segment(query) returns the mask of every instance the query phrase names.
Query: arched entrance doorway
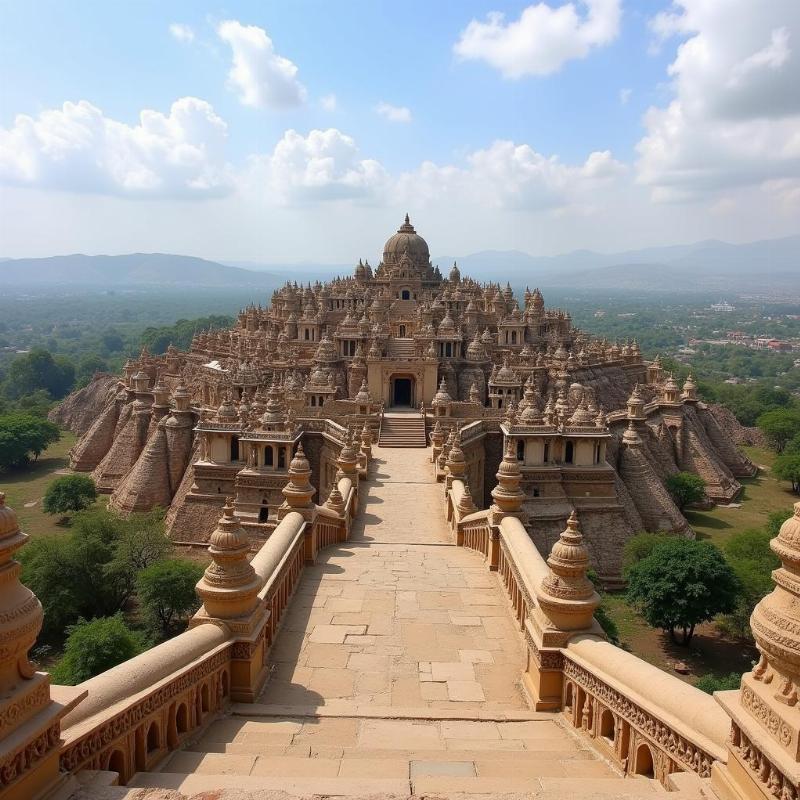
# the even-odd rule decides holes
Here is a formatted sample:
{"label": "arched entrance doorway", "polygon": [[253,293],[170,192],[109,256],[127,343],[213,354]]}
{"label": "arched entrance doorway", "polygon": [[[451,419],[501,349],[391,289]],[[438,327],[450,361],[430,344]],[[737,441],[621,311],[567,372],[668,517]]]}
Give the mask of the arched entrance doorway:
{"label": "arched entrance doorway", "polygon": [[414,403],[414,379],[409,376],[396,376],[391,378],[391,405],[394,407],[413,407]]}

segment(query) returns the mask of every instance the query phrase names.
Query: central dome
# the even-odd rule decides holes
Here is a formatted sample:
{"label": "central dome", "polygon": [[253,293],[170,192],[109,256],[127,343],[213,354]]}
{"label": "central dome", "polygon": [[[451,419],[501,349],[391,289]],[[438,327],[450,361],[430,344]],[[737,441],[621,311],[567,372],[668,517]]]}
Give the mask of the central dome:
{"label": "central dome", "polygon": [[403,254],[407,252],[410,258],[416,265],[424,267],[428,266],[430,258],[427,242],[417,234],[410,222],[408,214],[406,214],[404,223],[393,236],[388,239],[384,247],[383,258],[384,263],[389,264],[398,263]]}

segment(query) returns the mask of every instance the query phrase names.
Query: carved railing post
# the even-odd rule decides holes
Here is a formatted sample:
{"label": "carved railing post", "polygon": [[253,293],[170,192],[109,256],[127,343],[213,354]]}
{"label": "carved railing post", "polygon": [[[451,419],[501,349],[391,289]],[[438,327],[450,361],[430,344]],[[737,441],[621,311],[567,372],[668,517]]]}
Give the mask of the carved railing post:
{"label": "carved railing post", "polygon": [[29,538],[20,530],[15,512],[5,504],[5,495],[0,492],[0,796],[5,800],[28,800],[56,787],[61,779],[59,765],[61,720],[87,693],[72,687],[58,687],[58,695],[52,699],[49,674],[37,671],[28,658],[28,652],[35,642],[42,625],[43,613],[42,606],[34,593],[19,581],[20,563],[13,557]]}
{"label": "carved railing post", "polygon": [[247,535],[234,514],[233,499],[227,498],[222,517],[210,538],[208,552],[213,559],[195,588],[203,604],[191,621],[190,627],[211,623],[224,623],[234,637],[231,665],[231,698],[238,701],[253,702],[263,687],[267,674],[265,632],[269,613],[257,602],[261,582],[247,559],[250,547]]}
{"label": "carved railing post", "polygon": [[[305,560],[312,564],[315,560],[318,548],[315,535],[316,505],[311,501],[316,490],[310,481],[312,471],[301,442],[288,470],[289,480],[282,491],[285,500],[278,510],[278,520],[283,519],[288,512],[296,511],[300,513],[309,524],[307,528],[305,547]],[[352,465],[355,471],[356,458],[353,453]]]}
{"label": "carved railing post", "polygon": [[503,458],[496,474],[498,484],[491,493],[494,502],[490,507],[490,513],[488,518],[489,526],[488,561],[491,570],[497,570],[499,559],[500,536],[499,523],[505,517],[515,516],[524,522],[525,515],[522,509],[522,504],[525,498],[525,493],[520,487],[522,476],[520,465],[514,450],[514,440],[510,437],[506,437],[506,445]]}
{"label": "carved railing post", "polygon": [[[577,514],[573,511],[558,541],[554,544],[547,562],[550,570],[536,589],[536,604],[530,621],[529,662],[525,682],[537,710],[550,710],[561,708],[563,676],[562,668],[563,660],[560,650],[575,633],[589,630],[602,636],[602,631],[594,621],[593,614],[601,600],[586,575],[589,564],[588,554],[584,545]],[[588,709],[578,709],[584,714]]]}
{"label": "carved railing post", "polygon": [[777,537],[771,541],[771,547],[781,560],[781,566],[772,573],[775,588],[755,608],[749,621],[761,658],[753,670],[743,675],[739,692],[716,692],[715,697],[732,719],[731,739],[728,744],[729,757],[726,765],[714,764],[711,783],[722,798],[759,798],[773,796],[782,800],[797,800],[800,780],[800,705],[797,700],[800,683],[800,502],[794,505],[794,515],[782,525]]}

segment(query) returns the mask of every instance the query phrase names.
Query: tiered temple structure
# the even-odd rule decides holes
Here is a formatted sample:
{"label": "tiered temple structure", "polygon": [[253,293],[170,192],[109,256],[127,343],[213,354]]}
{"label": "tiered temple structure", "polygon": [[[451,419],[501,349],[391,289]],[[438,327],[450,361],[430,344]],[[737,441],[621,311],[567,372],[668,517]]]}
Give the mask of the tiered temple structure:
{"label": "tiered temple structure", "polygon": [[358,433],[365,429],[384,445],[429,445],[455,429],[461,428],[466,473],[475,503],[487,505],[506,439],[514,439],[526,512],[537,523],[528,530],[539,548],[550,549],[573,511],[579,516],[592,564],[606,581],[618,579],[623,541],[642,530],[691,535],[690,527],[664,487],[665,477],[682,469],[697,472],[707,481],[708,502],[730,502],[741,491],[737,478],[753,474],[754,467],[734,446],[698,395],[691,377],[681,389],[657,361],[645,362],[635,341],[621,345],[592,338],[575,327],[567,311],[547,308],[538,288],[517,299],[509,285],[483,284],[463,275],[455,264],[445,276],[431,263],[428,245],[407,219],[387,241],[376,268],[360,259],[351,277],[303,286],[288,284],[273,294],[270,306],[243,309],[233,329],[199,332],[185,354],[172,347],[161,357],[146,352],[128,362],[119,381],[104,379],[87,391],[97,405],[94,423],[72,450],[72,468],[92,473],[100,490],[110,494],[110,506],[125,513],[165,506],[173,541],[205,546],[227,496],[234,497],[235,514],[256,543],[267,539],[276,522],[283,483],[299,441],[303,440],[314,484],[324,496],[330,491],[338,468],[328,426],[332,422]]}
{"label": "tiered temple structure", "polygon": [[573,328],[566,313],[546,310],[539,292],[527,293],[523,310],[509,291],[464,280],[455,266],[444,280],[428,258],[427,246],[407,221],[389,241],[378,268],[360,261],[354,278],[312,288],[284,287],[269,310],[248,308],[232,331],[200,334],[189,353],[143,354],[118,379],[98,381],[76,399],[94,408],[94,424],[73,449],[73,468],[91,471],[120,513],[168,505],[171,538],[206,550],[210,562],[196,587],[200,607],[183,633],[75,687],[54,686],[27,658],[43,621],[41,604],[21,582],[16,554],[27,538],[0,493],[0,800],[133,800],[140,797],[263,797],[279,789],[293,796],[597,796],[641,800],[665,789],[687,800],[797,800],[800,786],[800,502],[771,544],[782,565],[773,574],[775,589],[757,605],[750,623],[761,657],[737,689],[711,696],[608,642],[594,615],[600,599],[587,575],[590,565],[614,579],[624,538],[641,529],[692,535],[664,488],[664,476],[688,468],[706,477],[710,501],[734,497],[751,466],[723,434],[689,378],[681,389],[656,361],[644,363],[636,347],[595,342]]}

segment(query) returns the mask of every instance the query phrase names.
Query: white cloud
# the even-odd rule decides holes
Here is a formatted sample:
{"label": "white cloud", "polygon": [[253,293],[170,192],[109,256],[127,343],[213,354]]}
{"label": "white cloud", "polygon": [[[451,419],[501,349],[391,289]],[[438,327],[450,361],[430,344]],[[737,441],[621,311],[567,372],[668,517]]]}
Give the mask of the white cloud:
{"label": "white cloud", "polygon": [[396,106],[382,101],[377,105],[375,109],[378,114],[391,122],[410,123],[412,120],[412,113],[408,107],[400,106]]}
{"label": "white cloud", "polygon": [[285,109],[301,105],[305,102],[307,91],[297,78],[298,68],[292,61],[276,53],[272,41],[264,29],[256,26],[246,26],[235,20],[226,20],[217,27],[218,36],[232,48],[233,61],[228,77],[229,85],[244,105],[262,108]]}
{"label": "white cloud", "polygon": [[796,196],[786,185],[800,177],[800,59],[791,46],[800,40],[800,5],[794,0],[729,0],[723,4],[700,0],[679,0],[671,10],[655,17],[650,26],[662,37],[678,34],[684,38],[669,69],[674,97],[666,107],[650,107],[644,118],[647,134],[638,144],[638,181],[652,188],[655,200],[681,201],[738,186],[762,186],[769,191],[776,187],[783,198]]}
{"label": "white cloud", "polygon": [[746,81],[749,75],[764,69],[779,70],[786,62],[791,54],[788,46],[789,34],[785,27],[775,28],[771,33],[770,43],[760,50],[752,54],[734,66],[728,83],[729,87],[736,87]]}
{"label": "white cloud", "polygon": [[627,105],[629,101],[632,94],[632,89],[628,88],[624,88],[619,90],[619,101],[621,105]]}
{"label": "white cloud", "polygon": [[172,23],[169,27],[170,34],[178,41],[184,43],[189,43],[193,42],[195,38],[195,34],[192,28],[188,25],[181,23]]}
{"label": "white cloud", "polygon": [[334,112],[337,108],[337,98],[335,94],[331,93],[324,96],[320,99],[320,103],[322,107],[325,111]]}
{"label": "white cloud", "polygon": [[620,0],[583,0],[577,4],[571,1],[555,8],[543,2],[526,7],[517,21],[506,22],[503,13],[491,12],[485,22],[472,19],[453,48],[456,55],[465,60],[482,60],[498,70],[507,78],[519,78],[529,75],[547,75],[557,72],[569,60],[585,58],[592,48],[608,44],[618,36],[621,11]]}
{"label": "white cloud", "polygon": [[306,137],[294,130],[287,130],[275,147],[271,155],[254,160],[252,176],[258,182],[262,178],[273,191],[277,200],[289,203],[302,203],[348,199],[362,200],[379,196],[388,183],[388,176],[382,165],[376,160],[361,158],[355,140],[334,128],[324,130],[311,130]]}
{"label": "white cloud", "polygon": [[446,202],[456,204],[533,211],[576,208],[588,204],[592,193],[608,185],[626,170],[624,165],[614,159],[610,151],[592,152],[583,164],[567,165],[556,156],[545,157],[528,145],[498,139],[487,148],[475,151],[466,157],[466,166],[438,165],[426,161],[417,169],[400,177],[397,192],[410,201]]}
{"label": "white cloud", "polygon": [[232,189],[230,170],[223,157],[228,127],[208,103],[196,98],[186,97],[173,102],[169,114],[147,109],[140,113],[139,125],[129,125],[106,117],[101,110],[85,100],[76,103],[66,102],[61,109],[45,110],[36,117],[17,115],[11,128],[0,128],[0,182],[11,184],[85,192],[131,196],[198,198],[225,194]]}

